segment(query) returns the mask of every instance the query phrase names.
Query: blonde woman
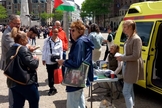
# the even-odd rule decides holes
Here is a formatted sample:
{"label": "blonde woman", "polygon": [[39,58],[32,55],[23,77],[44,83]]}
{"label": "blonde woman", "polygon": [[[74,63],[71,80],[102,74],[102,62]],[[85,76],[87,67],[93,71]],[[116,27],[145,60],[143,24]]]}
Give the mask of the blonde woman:
{"label": "blonde woman", "polygon": [[140,38],[136,32],[136,23],[132,20],[125,20],[123,23],[123,31],[128,37],[124,45],[124,55],[122,56],[117,57],[118,62],[119,61],[123,61],[123,71],[122,69],[123,75],[124,84],[123,89],[123,94],[125,99],[126,105],[127,108],[133,108],[133,106],[135,106],[134,100],[134,96],[133,85],[135,83],[139,80],[143,80],[144,78],[143,62],[141,56],[142,46],[142,42]]}

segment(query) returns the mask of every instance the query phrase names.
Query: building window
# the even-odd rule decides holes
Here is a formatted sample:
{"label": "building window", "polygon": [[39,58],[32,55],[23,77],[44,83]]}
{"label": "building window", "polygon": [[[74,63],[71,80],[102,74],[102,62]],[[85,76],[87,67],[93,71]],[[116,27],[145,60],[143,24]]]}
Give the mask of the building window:
{"label": "building window", "polygon": [[17,3],[18,3],[18,0],[15,0],[12,2]]}
{"label": "building window", "polygon": [[38,0],[32,0],[32,3],[38,3]]}
{"label": "building window", "polygon": [[15,10],[15,14],[17,14],[17,12],[19,11]]}
{"label": "building window", "polygon": [[9,10],[7,13],[9,14],[13,14],[12,11]]}
{"label": "building window", "polygon": [[46,0],[40,0],[40,3],[46,3]]}
{"label": "building window", "polygon": [[14,5],[15,8],[17,8],[17,5]]}
{"label": "building window", "polygon": [[125,12],[126,15],[127,11],[127,9]]}
{"label": "building window", "polygon": [[45,4],[41,4],[41,7],[44,8],[45,8]]}
{"label": "building window", "polygon": [[33,13],[36,14],[37,13],[36,10],[33,10]]}
{"label": "building window", "polygon": [[124,11],[122,11],[122,15],[124,15]]}
{"label": "building window", "polygon": [[8,5],[11,5],[11,2],[8,2]]}
{"label": "building window", "polygon": [[18,0],[18,3],[21,3],[21,0]]}
{"label": "building window", "polygon": [[38,14],[39,13],[38,10],[33,10],[33,14]]}
{"label": "building window", "polygon": [[118,3],[116,5],[118,9],[120,6],[120,4]]}
{"label": "building window", "polygon": [[8,9],[11,9],[11,6],[9,6]]}
{"label": "building window", "polygon": [[13,0],[13,3],[21,3],[21,0]]}
{"label": "building window", "polygon": [[33,3],[32,8],[37,8],[38,6],[34,4]]}

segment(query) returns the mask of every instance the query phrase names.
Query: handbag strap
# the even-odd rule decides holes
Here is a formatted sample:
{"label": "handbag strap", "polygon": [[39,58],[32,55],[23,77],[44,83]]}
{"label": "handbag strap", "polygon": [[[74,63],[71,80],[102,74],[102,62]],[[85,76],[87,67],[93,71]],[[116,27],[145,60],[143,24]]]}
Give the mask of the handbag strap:
{"label": "handbag strap", "polygon": [[49,43],[50,49],[51,55],[52,53],[51,43],[50,39],[52,38],[49,38]]}
{"label": "handbag strap", "polygon": [[12,56],[9,58],[11,59],[15,58],[21,46],[22,45],[19,45],[16,50],[16,53]]}
{"label": "handbag strap", "polygon": [[[51,44],[52,38],[50,37],[48,41],[49,41],[50,51],[52,55],[52,45]],[[59,41],[60,43],[60,38]],[[51,38],[51,42],[50,40]]]}

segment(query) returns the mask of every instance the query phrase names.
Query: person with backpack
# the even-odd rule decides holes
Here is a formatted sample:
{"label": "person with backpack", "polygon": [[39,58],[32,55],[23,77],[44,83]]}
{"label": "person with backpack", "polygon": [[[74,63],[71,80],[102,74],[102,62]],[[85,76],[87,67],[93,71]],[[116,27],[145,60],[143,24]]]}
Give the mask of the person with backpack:
{"label": "person with backpack", "polygon": [[108,32],[107,42],[106,47],[105,56],[104,54],[104,59],[103,60],[105,61],[110,51],[111,44],[112,46],[113,44],[113,38],[114,40],[113,36],[114,38],[113,34],[114,35],[112,31],[111,27],[109,27],[107,32]]}

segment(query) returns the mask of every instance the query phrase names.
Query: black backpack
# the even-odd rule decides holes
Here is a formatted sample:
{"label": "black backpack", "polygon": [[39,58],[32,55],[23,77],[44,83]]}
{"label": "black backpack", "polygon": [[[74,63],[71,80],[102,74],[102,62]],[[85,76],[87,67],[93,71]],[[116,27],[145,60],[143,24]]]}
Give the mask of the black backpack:
{"label": "black backpack", "polygon": [[113,32],[109,34],[107,38],[108,41],[110,42],[115,39],[116,32]]}

